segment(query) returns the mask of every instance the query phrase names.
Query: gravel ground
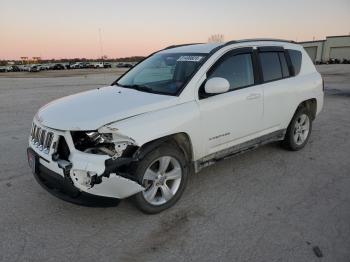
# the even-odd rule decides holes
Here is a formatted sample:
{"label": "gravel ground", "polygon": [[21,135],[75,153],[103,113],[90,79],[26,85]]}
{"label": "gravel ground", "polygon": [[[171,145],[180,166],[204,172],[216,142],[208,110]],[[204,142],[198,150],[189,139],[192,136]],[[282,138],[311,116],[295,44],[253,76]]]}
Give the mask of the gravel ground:
{"label": "gravel ground", "polygon": [[[326,93],[324,110],[314,123],[314,129],[308,145],[300,152],[291,152],[281,149],[277,143],[271,144],[212,166],[191,177],[187,189],[178,204],[169,210],[157,215],[145,215],[135,209],[130,201],[122,201],[118,207],[104,208],[90,208],[73,205],[52,197],[35,182],[27,165],[25,153],[29,131],[33,115],[39,107],[56,98],[110,83],[117,77],[113,73],[93,74],[87,72],[80,76],[41,78],[0,78],[0,85],[0,249],[0,261],[208,261],[325,261],[350,262],[350,252],[350,65],[323,65],[318,68],[326,80]],[[316,257],[317,247],[322,252],[323,258]]]}

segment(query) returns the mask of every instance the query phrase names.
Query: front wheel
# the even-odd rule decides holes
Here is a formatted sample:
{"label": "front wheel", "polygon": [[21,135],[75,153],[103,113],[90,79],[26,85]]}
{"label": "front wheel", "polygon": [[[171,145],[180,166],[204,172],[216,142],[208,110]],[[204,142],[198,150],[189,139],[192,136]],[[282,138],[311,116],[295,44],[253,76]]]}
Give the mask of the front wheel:
{"label": "front wheel", "polygon": [[286,148],[290,150],[295,151],[302,149],[307,143],[309,139],[312,129],[312,124],[311,115],[309,111],[305,107],[298,109],[288,127],[285,138],[283,142],[283,144]]}
{"label": "front wheel", "polygon": [[134,174],[136,175],[138,181],[145,189],[145,190],[135,195],[134,198],[136,206],[143,212],[151,214],[158,213],[174,205],[180,198],[187,184],[188,172],[188,167],[186,159],[183,153],[175,146],[165,145],[157,148],[150,152],[139,162],[135,168]]}

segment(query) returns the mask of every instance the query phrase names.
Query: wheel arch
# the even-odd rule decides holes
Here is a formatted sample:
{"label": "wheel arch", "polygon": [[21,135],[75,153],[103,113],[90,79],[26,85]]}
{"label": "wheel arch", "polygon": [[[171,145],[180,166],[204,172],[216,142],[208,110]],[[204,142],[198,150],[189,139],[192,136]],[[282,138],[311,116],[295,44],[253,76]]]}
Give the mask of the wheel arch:
{"label": "wheel arch", "polygon": [[188,134],[184,132],[180,132],[155,139],[144,144],[136,151],[134,156],[138,159],[142,159],[148,153],[158,147],[166,143],[168,143],[178,147],[184,154],[186,159],[190,162],[193,160],[193,149],[190,137]]}
{"label": "wheel arch", "polygon": [[311,114],[311,118],[313,121],[316,117],[317,109],[317,99],[315,98],[312,98],[305,100],[300,103],[296,109],[293,115],[294,116],[297,111],[301,108],[306,108]]}

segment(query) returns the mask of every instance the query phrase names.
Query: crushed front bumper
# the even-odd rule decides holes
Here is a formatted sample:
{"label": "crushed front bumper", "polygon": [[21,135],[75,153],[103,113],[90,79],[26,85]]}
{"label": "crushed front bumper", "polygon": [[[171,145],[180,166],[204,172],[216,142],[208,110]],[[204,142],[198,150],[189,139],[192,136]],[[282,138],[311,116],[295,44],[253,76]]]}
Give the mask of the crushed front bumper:
{"label": "crushed front bumper", "polygon": [[[144,190],[142,186],[131,178],[123,174],[120,174],[116,171],[119,166],[125,166],[125,159],[113,159],[106,155],[99,155],[81,152],[75,149],[70,133],[40,126],[41,130],[45,130],[44,134],[51,134],[49,146],[45,143],[40,143],[31,136],[29,139],[29,147],[27,151],[28,155],[29,165],[33,164],[32,160],[34,159],[35,167],[32,169],[36,179],[44,188],[54,195],[62,199],[73,203],[94,206],[103,204],[108,205],[115,204],[121,199],[128,197]],[[56,159],[55,154],[60,144],[60,139],[64,139],[69,149],[69,156],[62,161],[66,164],[67,169],[61,165],[62,159]],[[34,124],[39,125],[35,120]]]}
{"label": "crushed front bumper", "polygon": [[115,206],[121,201],[117,198],[105,197],[91,194],[77,189],[68,178],[66,178],[52,171],[39,163],[37,167],[35,172],[33,172],[35,178],[38,183],[51,194],[61,199],[71,203],[87,206],[98,206],[100,207]]}

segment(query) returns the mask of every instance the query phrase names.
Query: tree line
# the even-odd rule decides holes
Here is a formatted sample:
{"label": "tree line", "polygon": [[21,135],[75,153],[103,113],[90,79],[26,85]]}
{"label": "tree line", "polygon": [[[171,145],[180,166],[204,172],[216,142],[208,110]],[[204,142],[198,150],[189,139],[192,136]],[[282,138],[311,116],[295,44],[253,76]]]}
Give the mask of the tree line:
{"label": "tree line", "polygon": [[[103,61],[108,62],[138,62],[145,58],[142,56],[130,56],[132,57],[114,58],[95,59],[83,58],[72,58],[52,59],[42,59],[38,61],[31,63],[65,63],[84,62],[88,62],[86,61],[93,62],[99,62]],[[8,62],[13,62],[16,64],[26,64],[31,62],[24,62],[21,60],[0,60],[0,66],[4,66],[8,65]]]}

